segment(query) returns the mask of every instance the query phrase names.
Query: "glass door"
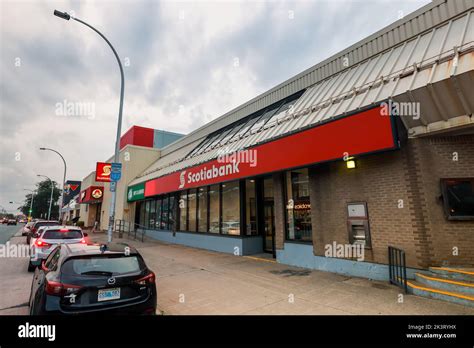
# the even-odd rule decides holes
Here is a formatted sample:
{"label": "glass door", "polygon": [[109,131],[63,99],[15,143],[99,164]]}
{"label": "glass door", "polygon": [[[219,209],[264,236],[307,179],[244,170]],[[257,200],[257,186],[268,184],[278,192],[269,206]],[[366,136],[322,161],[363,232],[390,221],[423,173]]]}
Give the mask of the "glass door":
{"label": "glass door", "polygon": [[275,257],[275,250],[274,246],[275,242],[275,226],[274,205],[273,182],[273,177],[263,179],[263,215],[264,229],[263,233],[264,243],[264,251],[270,253]]}

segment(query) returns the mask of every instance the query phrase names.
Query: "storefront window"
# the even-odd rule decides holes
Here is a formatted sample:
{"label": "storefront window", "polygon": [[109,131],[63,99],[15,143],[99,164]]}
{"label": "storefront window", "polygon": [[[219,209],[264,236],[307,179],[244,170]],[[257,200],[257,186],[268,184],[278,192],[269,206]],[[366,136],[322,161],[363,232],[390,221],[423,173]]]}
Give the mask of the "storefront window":
{"label": "storefront window", "polygon": [[150,201],[146,201],[145,204],[144,222],[144,226],[147,228],[149,227],[149,221],[150,205]]}
{"label": "storefront window", "polygon": [[287,218],[287,233],[286,237],[288,240],[307,241],[312,241],[311,210],[309,191],[309,183],[308,170],[304,169],[291,171],[286,173],[287,200],[286,204]]}
{"label": "storefront window", "polygon": [[245,184],[246,188],[246,192],[245,196],[246,202],[245,206],[246,212],[246,227],[245,227],[247,235],[257,235],[256,216],[256,194],[255,180],[246,180]]}
{"label": "storefront window", "polygon": [[219,185],[213,185],[209,187],[209,217],[210,215],[209,224],[209,233],[219,233],[219,218],[220,214],[219,193]]}
{"label": "storefront window", "polygon": [[196,230],[196,214],[197,204],[196,189],[190,189],[188,193],[188,231],[195,232]]}
{"label": "storefront window", "polygon": [[156,211],[156,202],[155,200],[151,200],[150,202],[149,200],[150,206],[148,227],[152,229],[156,228],[155,227]]}
{"label": "storefront window", "polygon": [[156,200],[156,212],[155,229],[160,229],[161,224],[162,206],[162,201],[161,197]]}
{"label": "storefront window", "polygon": [[175,218],[176,206],[176,202],[175,195],[173,194],[171,194],[169,198],[169,212],[168,217],[169,215],[168,222],[168,229],[172,231],[174,231],[175,227]]}
{"label": "storefront window", "polygon": [[179,203],[179,230],[184,231],[187,229],[187,192],[183,190],[180,194],[179,200],[178,205]]}
{"label": "storefront window", "polygon": [[208,202],[207,195],[207,187],[203,187],[198,189],[198,212],[197,216],[198,220],[198,231],[201,232],[207,232],[208,229],[207,224],[207,215],[208,211],[207,206]]}
{"label": "storefront window", "polygon": [[222,224],[221,233],[224,234],[236,235],[240,235],[240,203],[239,182],[237,181],[228,183],[222,184]]}
{"label": "storefront window", "polygon": [[168,196],[164,196],[162,200],[162,205],[161,224],[161,229],[165,230],[168,229],[168,217],[169,205],[169,201]]}

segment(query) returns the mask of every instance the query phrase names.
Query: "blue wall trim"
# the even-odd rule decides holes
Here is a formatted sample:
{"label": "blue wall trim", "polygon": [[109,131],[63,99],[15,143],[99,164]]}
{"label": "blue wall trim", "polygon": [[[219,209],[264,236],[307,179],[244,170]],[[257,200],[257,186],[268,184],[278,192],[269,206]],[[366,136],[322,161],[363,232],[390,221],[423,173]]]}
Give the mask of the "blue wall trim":
{"label": "blue wall trim", "polygon": [[[293,266],[312,269],[341,274],[343,275],[359,277],[385,281],[389,281],[389,270],[388,265],[375,263],[354,261],[345,259],[324,257],[325,256],[317,256],[313,254],[313,245],[300,244],[296,243],[284,243],[284,249],[276,251],[276,256],[277,262]],[[414,279],[414,272],[419,271],[411,268],[407,268],[407,278]]]}
{"label": "blue wall trim", "polygon": [[168,231],[146,230],[146,236],[164,242],[175,244],[179,244],[188,246],[198,248],[239,255],[249,255],[259,253],[263,251],[263,242],[261,236],[240,238],[242,237],[234,237],[194,233],[178,232],[173,237],[173,232]]}

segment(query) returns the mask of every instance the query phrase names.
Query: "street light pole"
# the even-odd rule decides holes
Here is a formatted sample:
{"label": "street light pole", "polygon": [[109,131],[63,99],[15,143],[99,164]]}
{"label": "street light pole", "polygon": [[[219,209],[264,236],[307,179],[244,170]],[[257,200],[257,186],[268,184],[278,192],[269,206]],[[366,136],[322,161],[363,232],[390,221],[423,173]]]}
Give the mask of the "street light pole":
{"label": "street light pole", "polygon": [[51,210],[52,203],[53,197],[53,190],[54,188],[52,180],[48,177],[47,176],[38,174],[37,176],[39,177],[43,177],[47,178],[50,182],[51,188],[51,192],[49,205],[48,216],[48,221],[50,220]]}
{"label": "street light pole", "polygon": [[43,150],[50,151],[54,152],[60,156],[62,160],[64,165],[64,169],[62,187],[62,193],[60,197],[59,207],[59,211],[58,220],[62,220],[61,217],[61,211],[64,200],[64,194],[66,178],[67,166],[66,162],[64,158],[61,154],[61,153],[53,149],[49,148],[41,147],[40,150]]}
{"label": "street light pole", "polygon": [[[117,129],[115,145],[114,160],[115,164],[119,162],[120,148],[120,141],[122,121],[122,117],[124,94],[124,74],[122,65],[119,57],[115,49],[106,37],[94,27],[83,21],[78,19],[71,16],[67,13],[54,10],[54,15],[58,17],[66,20],[70,20],[71,18],[76,21],[83,24],[88,27],[94,31],[103,38],[112,50],[118,63],[120,69],[121,81],[120,101],[119,110]],[[115,217],[116,195],[115,189],[114,191],[111,191],[111,199],[109,213],[108,236],[108,242],[112,242],[112,234]]]}

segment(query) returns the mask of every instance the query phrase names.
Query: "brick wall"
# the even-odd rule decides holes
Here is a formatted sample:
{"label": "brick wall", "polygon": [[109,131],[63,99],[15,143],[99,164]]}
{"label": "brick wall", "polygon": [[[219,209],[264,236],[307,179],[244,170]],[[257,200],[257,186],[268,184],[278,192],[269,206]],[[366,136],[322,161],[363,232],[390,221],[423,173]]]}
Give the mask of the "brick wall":
{"label": "brick wall", "polygon": [[[474,134],[466,136],[437,137],[423,138],[412,142],[419,155],[419,168],[421,189],[424,193],[423,204],[429,228],[430,243],[431,251],[430,257],[431,264],[464,265],[474,266],[474,221],[449,221],[444,217],[443,203],[440,198],[441,194],[440,178],[453,178],[474,177]],[[459,256],[453,255],[453,247],[458,247]]]}
{"label": "brick wall", "polygon": [[[431,265],[474,265],[474,221],[448,221],[444,216],[443,206],[441,201],[440,178],[455,177],[474,177],[474,136],[458,136],[454,137],[437,137],[410,139],[400,150],[367,156],[357,159],[357,169],[349,170],[342,161],[322,164],[310,168],[310,195],[312,210],[313,244],[315,255],[324,255],[324,246],[335,242],[343,244],[350,243],[347,225],[347,202],[367,202],[372,249],[366,252],[365,260],[378,263],[387,263],[387,246],[392,245],[406,251],[408,267],[425,268]],[[283,207],[275,206],[276,218],[276,248],[282,249],[284,241]],[[453,246],[459,247],[459,256],[452,256]],[[458,162],[453,162],[453,152],[458,152]],[[275,189],[282,180],[274,177]],[[275,197],[275,204],[280,200]]]}

